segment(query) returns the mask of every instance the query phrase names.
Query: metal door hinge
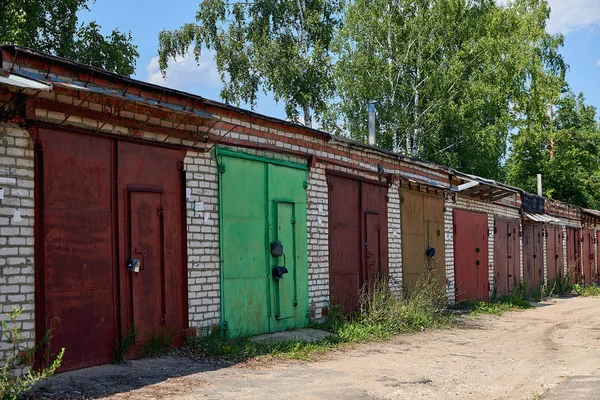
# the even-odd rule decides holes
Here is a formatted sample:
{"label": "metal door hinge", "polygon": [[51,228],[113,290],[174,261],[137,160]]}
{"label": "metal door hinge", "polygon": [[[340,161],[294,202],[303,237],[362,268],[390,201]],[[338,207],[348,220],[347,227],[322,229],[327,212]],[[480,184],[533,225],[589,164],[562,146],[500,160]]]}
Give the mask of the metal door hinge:
{"label": "metal door hinge", "polygon": [[225,165],[226,164],[219,164],[218,169],[221,174],[225,173],[226,170]]}
{"label": "metal door hinge", "polygon": [[311,318],[309,317],[311,316],[310,309],[307,309],[305,313],[305,317],[307,318]]}
{"label": "metal door hinge", "polygon": [[225,331],[229,330],[228,329],[228,321],[223,321],[222,325],[222,329]]}
{"label": "metal door hinge", "polygon": [[183,171],[185,169],[185,165],[183,161],[178,161],[178,169],[179,171]]}
{"label": "metal door hinge", "polygon": [[162,326],[166,325],[167,321],[167,319],[166,314],[163,314],[161,318],[161,322],[160,322]]}
{"label": "metal door hinge", "polygon": [[308,188],[308,183],[307,181],[303,181],[303,188],[306,189]]}
{"label": "metal door hinge", "polygon": [[292,225],[296,223],[296,218],[294,217],[291,218],[291,223]]}
{"label": "metal door hinge", "polygon": [[157,213],[158,216],[162,217],[164,213],[164,209],[162,206],[158,208]]}

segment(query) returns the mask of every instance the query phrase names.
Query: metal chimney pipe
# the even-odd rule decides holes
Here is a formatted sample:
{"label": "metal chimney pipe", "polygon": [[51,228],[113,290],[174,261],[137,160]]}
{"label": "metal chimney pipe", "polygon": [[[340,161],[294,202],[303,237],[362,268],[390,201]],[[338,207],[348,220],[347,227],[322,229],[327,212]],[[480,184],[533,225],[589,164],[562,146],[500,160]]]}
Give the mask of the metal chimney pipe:
{"label": "metal chimney pipe", "polygon": [[375,107],[376,101],[372,100],[368,102],[368,144],[375,147],[376,141],[376,112]]}
{"label": "metal chimney pipe", "polygon": [[537,174],[537,192],[538,196],[542,196],[542,174]]}

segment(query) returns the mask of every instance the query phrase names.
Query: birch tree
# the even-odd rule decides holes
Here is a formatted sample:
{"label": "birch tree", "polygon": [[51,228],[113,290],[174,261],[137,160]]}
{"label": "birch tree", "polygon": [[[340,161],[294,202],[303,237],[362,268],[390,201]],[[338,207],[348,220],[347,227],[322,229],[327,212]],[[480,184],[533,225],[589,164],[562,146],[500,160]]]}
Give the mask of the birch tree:
{"label": "birch tree", "polygon": [[191,47],[197,61],[204,50],[214,50],[216,65],[224,85],[220,95],[225,102],[236,104],[245,103],[255,108],[259,91],[273,94],[275,100],[283,102],[288,119],[298,121],[302,112],[304,124],[311,128],[314,114],[318,118],[327,108],[328,101],[334,94],[330,48],[332,39],[339,22],[339,15],[342,5],[341,0],[257,0],[249,1],[204,0],[200,5],[195,22],[187,23],[177,30],[161,32],[159,38],[159,63],[163,74],[168,73],[167,66],[169,58],[186,55]]}
{"label": "birch tree", "polygon": [[[504,7],[499,6],[492,0],[355,0],[346,10],[342,26],[334,47],[339,59],[336,68],[336,84],[340,101],[333,108],[332,114],[341,116],[341,128],[357,140],[364,140],[366,133],[366,107],[369,100],[378,101],[378,145],[400,152],[497,179],[502,176],[502,160],[506,152],[509,133],[519,125],[523,115],[517,102],[530,94],[531,69],[537,67],[529,61],[551,38],[544,29],[549,10],[544,0],[517,0]],[[553,50],[561,43],[552,42]]]}

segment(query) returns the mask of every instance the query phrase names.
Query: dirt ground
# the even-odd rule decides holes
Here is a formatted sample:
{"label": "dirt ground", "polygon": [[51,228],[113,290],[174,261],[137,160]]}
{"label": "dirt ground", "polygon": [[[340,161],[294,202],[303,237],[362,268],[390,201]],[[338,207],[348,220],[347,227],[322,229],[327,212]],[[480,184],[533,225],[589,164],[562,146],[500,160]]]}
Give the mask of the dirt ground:
{"label": "dirt ground", "polygon": [[[238,364],[207,362],[194,362],[182,357],[169,357],[132,361],[123,366],[104,366],[60,374],[31,394],[36,398],[185,399],[278,399],[286,398],[307,399],[509,399],[574,398],[569,391],[581,386],[577,383],[587,380],[600,384],[600,298],[574,297],[541,304],[533,309],[505,314],[501,317],[488,316],[465,321],[454,328],[402,335],[384,342],[351,346],[319,357],[312,362],[280,361],[255,361]],[[597,398],[600,390],[589,390],[590,397],[581,390],[583,398]]]}

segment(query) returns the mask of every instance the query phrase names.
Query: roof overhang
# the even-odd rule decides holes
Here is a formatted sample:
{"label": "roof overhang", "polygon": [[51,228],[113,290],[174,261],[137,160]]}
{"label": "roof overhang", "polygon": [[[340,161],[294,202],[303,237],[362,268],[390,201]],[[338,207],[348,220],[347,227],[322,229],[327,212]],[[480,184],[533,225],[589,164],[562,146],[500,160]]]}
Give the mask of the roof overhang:
{"label": "roof overhang", "polygon": [[28,89],[44,91],[52,91],[53,87],[52,84],[44,83],[37,80],[11,73],[4,77],[0,75],[0,83],[5,85],[12,86],[22,89]]}
{"label": "roof overhang", "polygon": [[464,196],[484,201],[494,202],[517,193],[517,190],[493,180],[487,179],[472,175],[466,174],[457,174],[458,177],[466,182],[456,186],[452,186],[450,190]]}
{"label": "roof overhang", "polygon": [[532,213],[528,212],[524,212],[523,215],[525,218],[535,222],[548,223],[557,223],[561,221],[559,219],[546,214]]}

